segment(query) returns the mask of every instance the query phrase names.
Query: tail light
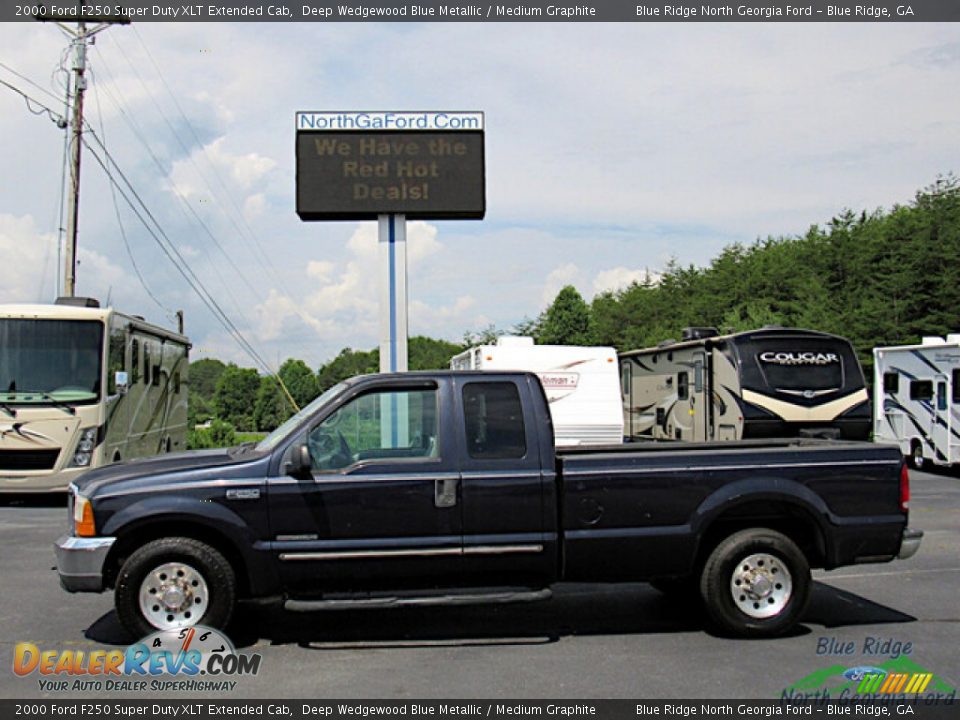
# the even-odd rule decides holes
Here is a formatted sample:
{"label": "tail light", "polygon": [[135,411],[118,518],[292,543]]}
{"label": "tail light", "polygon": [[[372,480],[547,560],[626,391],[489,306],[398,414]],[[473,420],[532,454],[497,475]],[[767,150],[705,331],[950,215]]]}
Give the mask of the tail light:
{"label": "tail light", "polygon": [[904,512],[908,512],[909,508],[910,494],[909,471],[906,463],[902,463],[901,466],[899,487],[900,509]]}

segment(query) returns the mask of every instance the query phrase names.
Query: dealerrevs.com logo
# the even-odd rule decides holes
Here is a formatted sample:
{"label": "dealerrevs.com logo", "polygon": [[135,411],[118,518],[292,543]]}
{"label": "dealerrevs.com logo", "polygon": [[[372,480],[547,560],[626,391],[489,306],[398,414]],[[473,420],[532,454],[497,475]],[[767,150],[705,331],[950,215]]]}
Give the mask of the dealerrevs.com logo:
{"label": "dealerrevs.com logo", "polygon": [[49,692],[78,691],[117,692],[168,691],[231,691],[236,688],[238,676],[254,676],[259,672],[262,656],[256,653],[244,654],[238,653],[229,639],[222,632],[203,626],[158,631],[124,649],[74,650],[42,649],[32,642],[20,642],[14,647],[13,672],[22,678],[37,675],[39,690]]}

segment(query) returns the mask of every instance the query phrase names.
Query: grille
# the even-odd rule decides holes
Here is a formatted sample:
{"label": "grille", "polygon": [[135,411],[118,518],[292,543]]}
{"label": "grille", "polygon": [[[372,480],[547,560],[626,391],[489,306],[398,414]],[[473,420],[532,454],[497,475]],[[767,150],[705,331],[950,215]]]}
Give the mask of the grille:
{"label": "grille", "polygon": [[47,470],[54,469],[59,453],[58,449],[51,450],[29,450],[25,451],[15,450],[0,450],[0,470],[20,470],[24,471]]}

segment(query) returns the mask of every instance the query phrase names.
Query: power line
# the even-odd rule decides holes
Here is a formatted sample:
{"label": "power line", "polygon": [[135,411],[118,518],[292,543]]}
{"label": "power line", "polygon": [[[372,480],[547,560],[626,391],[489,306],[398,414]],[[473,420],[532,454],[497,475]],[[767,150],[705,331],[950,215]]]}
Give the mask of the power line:
{"label": "power line", "polygon": [[42,92],[48,95],[58,102],[62,101],[62,98],[55,95],[49,90],[40,85],[28,77],[20,73],[16,70],[3,62],[0,62],[0,66],[15,76],[31,85]]}
{"label": "power line", "polygon": [[[299,406],[289,392],[279,375],[257,352],[209,292],[184,259],[136,190],[92,129],[87,133],[94,137],[107,160],[103,159],[85,139],[81,138],[83,143],[128,205],[160,248],[185,280],[215,317],[246,353],[253,359],[255,363],[269,375],[274,376],[294,408],[299,410]],[[142,214],[115,178],[109,166],[114,169],[144,212]],[[155,232],[146,218],[157,228]]]}
{"label": "power line", "polygon": [[[263,298],[255,287],[243,273],[196,211],[179,192],[174,185],[172,191],[183,209],[189,212],[207,235],[254,297],[263,303]],[[119,110],[124,121],[150,156],[160,172],[162,178],[168,173],[163,164],[153,151],[149,143],[135,121],[125,110],[121,101],[113,96],[113,93],[104,88]],[[188,149],[178,135],[157,101],[138,75],[138,79],[185,154],[192,160]],[[240,303],[234,295],[230,286],[221,276],[220,280],[238,315],[246,319]],[[106,66],[102,53],[97,52],[98,60]],[[201,178],[206,184],[206,180],[201,174]]]}
{"label": "power line", "polygon": [[[273,273],[275,279],[282,290],[283,284],[278,277],[269,255],[265,252],[257,237],[243,217],[242,212],[227,187],[208,154],[206,147],[201,141],[178,101],[176,95],[172,90],[166,80],[161,69],[135,26],[133,26],[134,34],[148,57],[162,83],[197,145],[201,150],[214,176],[218,182],[226,197],[245,226],[253,245],[258,249],[266,267]],[[231,214],[226,214],[242,238],[243,233]],[[123,54],[122,46],[116,42],[118,47]]]}
{"label": "power line", "polygon": [[[66,119],[43,103],[7,81],[0,79],[0,83],[12,90],[23,98],[29,111],[35,115],[40,115],[47,114],[51,121],[55,123],[60,129],[66,128]],[[35,110],[31,104],[38,106],[40,110]]]}
{"label": "power line", "polygon": [[[109,185],[116,218],[122,239],[132,266],[141,285],[147,294],[160,309],[167,315],[168,319],[175,317],[175,313],[161,302],[152,291],[148,285],[134,257],[124,226],[117,201],[115,184],[110,181]],[[100,127],[100,135],[106,150],[106,135],[99,95],[98,84],[94,81],[94,95]],[[96,77],[91,65],[89,69],[92,79]]]}

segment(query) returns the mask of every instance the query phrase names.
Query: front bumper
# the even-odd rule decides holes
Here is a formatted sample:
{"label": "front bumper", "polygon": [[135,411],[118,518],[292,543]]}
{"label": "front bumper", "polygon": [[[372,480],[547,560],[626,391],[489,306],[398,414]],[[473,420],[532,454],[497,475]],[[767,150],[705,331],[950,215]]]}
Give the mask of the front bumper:
{"label": "front bumper", "polygon": [[900,550],[897,556],[900,559],[907,559],[915,555],[919,549],[924,533],[920,530],[908,528],[903,531]]}
{"label": "front bumper", "polygon": [[103,577],[103,569],[108,553],[117,538],[109,537],[82,538],[64,534],[54,545],[57,559],[57,569],[62,587],[69,592],[100,592],[104,590]]}

